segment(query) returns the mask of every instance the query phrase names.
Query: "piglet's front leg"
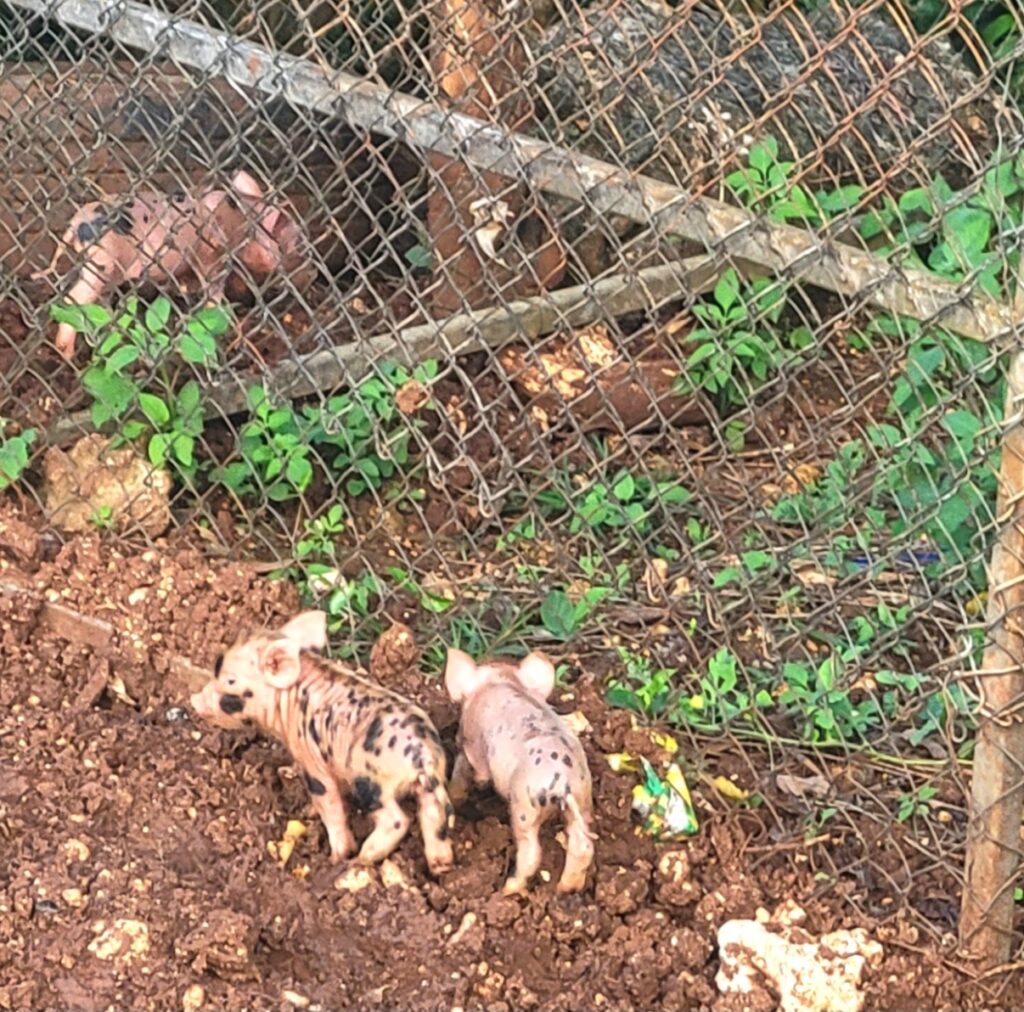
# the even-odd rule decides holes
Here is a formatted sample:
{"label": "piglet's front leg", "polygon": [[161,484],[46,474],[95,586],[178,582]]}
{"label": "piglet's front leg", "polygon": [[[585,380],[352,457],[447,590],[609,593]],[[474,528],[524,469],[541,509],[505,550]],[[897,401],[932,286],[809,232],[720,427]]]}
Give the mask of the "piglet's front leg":
{"label": "piglet's front leg", "polygon": [[304,779],[310,794],[314,810],[323,822],[327,831],[330,846],[332,863],[339,863],[355,852],[357,848],[355,838],[350,828],[343,798],[334,779],[328,774],[318,770],[314,775],[304,770]]}
{"label": "piglet's front leg", "polygon": [[464,753],[460,751],[455,759],[448,789],[449,796],[453,804],[461,805],[469,795],[470,789],[475,779],[475,773],[471,764]]}

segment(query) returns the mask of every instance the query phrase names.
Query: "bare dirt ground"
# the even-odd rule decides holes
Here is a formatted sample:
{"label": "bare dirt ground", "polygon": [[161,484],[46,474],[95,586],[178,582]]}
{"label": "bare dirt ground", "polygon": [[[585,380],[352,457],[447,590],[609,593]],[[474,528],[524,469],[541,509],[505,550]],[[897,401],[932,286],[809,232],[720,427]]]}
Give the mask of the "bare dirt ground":
{"label": "bare dirt ground", "polygon": [[[687,843],[657,846],[637,832],[629,813],[633,775],[612,773],[604,755],[623,750],[655,756],[656,748],[625,712],[608,710],[593,672],[577,664],[558,709],[583,712],[590,725],[583,738],[595,779],[597,857],[588,890],[576,898],[555,896],[562,855],[551,826],[545,835],[545,878],[526,901],[498,894],[512,849],[500,801],[484,793],[459,813],[456,868],[437,882],[429,878],[415,831],[401,846],[384,876],[377,870],[354,892],[335,886],[343,870],[328,865],[325,838],[282,748],[257,736],[230,735],[199,725],[187,708],[184,683],[169,668],[174,653],[205,667],[244,623],[280,621],[298,607],[293,587],[257,577],[241,565],[209,562],[189,548],[130,552],[87,536],[48,553],[5,506],[9,533],[0,556],[0,579],[23,590],[0,596],[0,991],[0,1008],[138,1009],[288,1007],[442,1009],[729,1009],[715,990],[717,926],[791,899],[805,908],[811,932],[865,926],[885,945],[885,962],[867,975],[867,1009],[1019,1007],[1024,999],[1018,975],[975,984],[952,963],[958,888],[954,875],[891,829],[868,821],[806,840],[794,814],[790,831],[775,821],[787,815],[765,787],[773,816],[712,802],[693,776],[702,830]],[[72,645],[38,625],[42,600],[54,600],[112,624],[117,635],[108,651]],[[457,717],[436,682],[414,671],[383,669],[374,673],[426,705],[451,750]],[[712,743],[687,759],[688,776],[708,762],[719,772],[756,773],[757,753],[740,756],[733,742]],[[284,871],[267,850],[293,818],[309,826]],[[689,868],[681,889],[664,857],[674,850]],[[772,996],[754,994],[748,1007],[772,1008]]]}

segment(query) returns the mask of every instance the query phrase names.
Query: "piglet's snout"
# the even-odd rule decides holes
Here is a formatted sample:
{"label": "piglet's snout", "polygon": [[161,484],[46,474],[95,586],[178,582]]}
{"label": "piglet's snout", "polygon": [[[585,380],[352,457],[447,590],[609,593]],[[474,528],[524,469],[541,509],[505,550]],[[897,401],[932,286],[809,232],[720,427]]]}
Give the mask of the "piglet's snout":
{"label": "piglet's snout", "polygon": [[216,692],[212,686],[208,686],[199,692],[193,693],[190,697],[190,702],[193,709],[202,717],[207,718],[216,712]]}

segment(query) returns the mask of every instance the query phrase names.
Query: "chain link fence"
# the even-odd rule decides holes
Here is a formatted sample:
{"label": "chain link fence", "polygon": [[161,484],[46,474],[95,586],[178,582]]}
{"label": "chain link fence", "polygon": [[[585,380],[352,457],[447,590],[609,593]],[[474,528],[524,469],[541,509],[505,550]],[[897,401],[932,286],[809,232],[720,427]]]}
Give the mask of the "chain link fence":
{"label": "chain link fence", "polygon": [[40,508],[57,528],[149,542],[166,534],[292,579],[330,614],[336,644],[362,658],[390,616],[414,615],[436,667],[442,641],[477,653],[541,645],[607,676],[610,703],[680,728],[694,752],[725,739],[756,775],[766,842],[847,832],[817,871],[851,903],[877,913],[872,890],[892,893],[935,937],[957,928],[960,911],[936,875],[964,868],[970,768],[979,721],[992,777],[977,804],[964,939],[990,962],[1009,958],[1020,822],[1019,667],[1018,582],[1014,432],[1021,391],[1006,381],[1020,338],[1019,272],[1024,191],[1024,25],[1013,4],[788,2],[753,9],[740,0],[676,5],[637,0],[502,5],[481,0],[325,2],[13,0],[2,4],[0,278],[0,483],[28,513]]}

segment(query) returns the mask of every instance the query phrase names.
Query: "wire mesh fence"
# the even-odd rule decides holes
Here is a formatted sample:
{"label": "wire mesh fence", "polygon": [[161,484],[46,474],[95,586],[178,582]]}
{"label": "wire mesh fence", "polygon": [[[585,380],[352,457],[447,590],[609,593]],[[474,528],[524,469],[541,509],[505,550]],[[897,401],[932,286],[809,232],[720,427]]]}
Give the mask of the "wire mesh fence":
{"label": "wire mesh fence", "polygon": [[[1017,721],[1019,648],[1012,543],[992,588],[987,561],[1001,530],[1014,531],[1012,489],[996,509],[1003,440],[1019,409],[1005,377],[1019,340],[1019,273],[1024,192],[1024,24],[1012,4],[785,2],[757,10],[736,2],[669,6],[644,0],[500,5],[477,0],[294,4],[212,0],[147,5],[19,0],[2,4],[1,153],[0,486],[60,529],[148,542],[168,535],[259,562],[328,610],[339,650],[362,657],[390,616],[413,614],[440,663],[442,642],[476,653],[542,645],[607,673],[609,702],[688,731],[697,743],[725,737],[753,760],[765,834],[772,842],[849,827],[857,843],[830,854],[819,873],[851,902],[872,910],[890,892],[936,935],[956,928],[956,899],[933,888],[939,870],[962,879],[969,769],[982,700]],[[1004,835],[999,888],[971,916],[985,930],[1010,926],[1017,854]],[[994,805],[1019,823],[1022,778],[1006,776]],[[878,840],[895,840],[899,859],[876,860]],[[1004,677],[990,697],[982,669]]]}

